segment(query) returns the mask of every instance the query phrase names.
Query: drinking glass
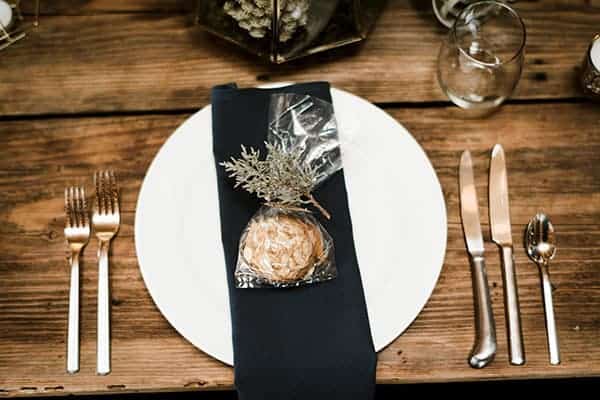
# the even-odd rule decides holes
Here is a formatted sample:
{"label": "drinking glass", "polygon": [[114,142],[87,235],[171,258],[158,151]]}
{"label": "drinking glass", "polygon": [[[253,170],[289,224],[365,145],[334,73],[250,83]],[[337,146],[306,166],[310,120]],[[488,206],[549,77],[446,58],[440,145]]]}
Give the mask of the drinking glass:
{"label": "drinking glass", "polygon": [[448,35],[442,43],[438,59],[438,77],[441,88],[453,103],[465,110],[492,111],[511,95],[519,80],[523,64],[526,35],[524,23],[516,12],[510,6],[498,1],[479,1],[468,6],[460,13]]}

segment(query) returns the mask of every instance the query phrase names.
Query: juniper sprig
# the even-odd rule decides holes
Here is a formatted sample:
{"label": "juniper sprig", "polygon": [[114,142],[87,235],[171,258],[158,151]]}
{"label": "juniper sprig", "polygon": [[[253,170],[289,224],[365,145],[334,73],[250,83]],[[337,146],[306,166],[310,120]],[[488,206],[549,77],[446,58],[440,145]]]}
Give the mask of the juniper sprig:
{"label": "juniper sprig", "polygon": [[310,166],[300,161],[301,154],[297,152],[287,152],[273,144],[266,143],[267,154],[264,160],[260,160],[260,151],[251,147],[248,149],[242,145],[242,151],[239,158],[232,157],[230,161],[221,162],[220,165],[224,167],[230,178],[236,179],[235,187],[240,187],[262,199],[269,205],[277,206],[285,208],[301,208],[305,205],[309,204],[317,208],[328,220],[331,216],[316,200],[311,193],[317,180],[317,174]]}

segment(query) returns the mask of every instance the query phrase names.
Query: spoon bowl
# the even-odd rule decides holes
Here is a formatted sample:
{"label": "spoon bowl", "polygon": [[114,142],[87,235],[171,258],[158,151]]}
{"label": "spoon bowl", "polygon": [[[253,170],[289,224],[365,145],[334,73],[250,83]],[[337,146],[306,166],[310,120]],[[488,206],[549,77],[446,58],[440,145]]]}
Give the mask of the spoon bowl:
{"label": "spoon bowl", "polygon": [[547,264],[555,256],[556,250],[554,228],[548,217],[544,213],[539,213],[529,221],[525,234],[524,243],[528,256],[537,264]]}

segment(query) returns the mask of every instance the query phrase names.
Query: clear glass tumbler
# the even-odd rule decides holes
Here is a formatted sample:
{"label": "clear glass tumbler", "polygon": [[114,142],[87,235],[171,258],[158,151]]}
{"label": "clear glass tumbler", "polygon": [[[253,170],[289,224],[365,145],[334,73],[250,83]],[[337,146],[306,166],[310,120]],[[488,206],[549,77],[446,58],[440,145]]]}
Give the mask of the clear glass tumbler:
{"label": "clear glass tumbler", "polygon": [[481,1],[469,5],[461,12],[441,46],[438,59],[438,77],[440,85],[451,101],[461,108],[480,111],[493,110],[512,94],[520,78],[523,63],[526,34],[524,23],[516,12],[510,6],[498,1]]}

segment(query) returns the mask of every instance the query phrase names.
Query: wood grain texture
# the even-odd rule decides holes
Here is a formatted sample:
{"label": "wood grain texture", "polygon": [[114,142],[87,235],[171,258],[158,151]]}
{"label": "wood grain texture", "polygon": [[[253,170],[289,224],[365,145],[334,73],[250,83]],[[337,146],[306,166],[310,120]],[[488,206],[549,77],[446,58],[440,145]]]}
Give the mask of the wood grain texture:
{"label": "wood grain texture", "polygon": [[[349,90],[374,102],[417,102],[446,101],[436,79],[436,60],[441,38],[445,32],[432,16],[429,2],[391,0],[367,42],[362,45],[343,48],[279,66],[268,64],[202,31],[191,23],[191,15],[161,12],[101,13],[72,16],[45,16],[39,28],[28,39],[13,46],[0,57],[2,80],[0,87],[0,115],[59,114],[162,110],[191,110],[207,102],[209,90],[215,84],[234,81],[247,86],[273,81],[302,81],[327,79],[337,86]],[[523,75],[514,97],[521,99],[551,99],[581,97],[576,82],[577,69],[593,36],[597,32],[600,10],[587,1],[551,2],[517,2],[528,29],[527,55]],[[96,0],[88,3],[92,9],[105,9],[111,4],[129,4],[129,2],[113,2]],[[133,1],[133,5],[147,4],[151,11],[157,2]],[[72,1],[84,7],[87,2]]]}
{"label": "wood grain texture", "polygon": [[[182,13],[192,11],[196,4],[196,0],[129,0],[125,2],[121,0],[56,0],[54,1],[41,1],[40,6],[40,11],[42,15],[76,15],[110,13],[126,13],[139,12],[143,13],[154,12],[176,12]],[[519,5],[526,7],[533,3],[543,3],[543,7],[547,9],[561,10],[584,6],[600,8],[600,0],[519,0],[519,2],[525,4]],[[33,13],[35,2],[32,0],[24,0],[21,4],[23,11],[27,13]],[[387,0],[391,2],[402,1],[413,4],[420,8],[425,9],[431,5],[425,2],[421,5],[417,4],[419,0]],[[538,7],[541,5],[537,4],[533,7]]]}
{"label": "wood grain texture", "polygon": [[[129,0],[125,1],[119,0],[65,0],[43,1],[40,2],[40,14],[44,16],[47,15],[83,15],[109,13],[160,13],[164,12],[175,13],[181,13],[193,11],[196,4],[196,0]],[[35,12],[35,0],[22,0],[21,7],[24,13],[31,14]]]}
{"label": "wood grain texture", "polygon": [[[600,191],[600,108],[589,103],[508,105],[487,120],[464,120],[455,108],[393,109],[387,110],[410,130],[427,152],[440,178],[447,205],[449,224],[448,248],[441,277],[427,306],[404,335],[379,354],[377,377],[379,383],[427,382],[465,380],[550,377],[600,376]],[[0,128],[0,396],[52,394],[215,389],[231,389],[233,371],[194,348],[175,332],[156,309],[142,281],[135,254],[133,232],[135,205],[144,173],[159,148],[187,114],[90,118],[62,118],[4,121]],[[521,237],[525,222],[541,208],[555,221],[559,250],[551,271],[563,361],[562,366],[552,367],[548,363],[541,296],[536,267],[528,261],[517,239],[516,258],[527,363],[524,367],[509,366],[503,319],[502,290],[498,251],[489,243],[487,261],[499,341],[498,358],[484,370],[472,370],[465,361],[473,340],[473,311],[470,274],[459,220],[457,190],[457,167],[460,154],[466,147],[473,152],[482,221],[487,222],[485,200],[489,149],[497,142],[503,143],[507,155],[514,238]],[[84,252],[82,271],[81,373],[71,377],[65,373],[65,341],[68,289],[68,271],[63,233],[62,196],[66,184],[84,184],[91,189],[91,171],[108,165],[118,170],[121,179],[123,223],[111,257],[113,373],[106,377],[95,376],[95,308],[96,286],[95,243],[91,243]],[[489,237],[487,225],[483,227],[487,241]]]}

